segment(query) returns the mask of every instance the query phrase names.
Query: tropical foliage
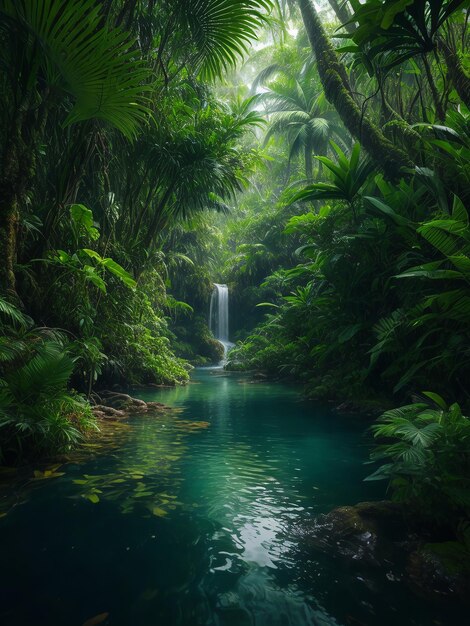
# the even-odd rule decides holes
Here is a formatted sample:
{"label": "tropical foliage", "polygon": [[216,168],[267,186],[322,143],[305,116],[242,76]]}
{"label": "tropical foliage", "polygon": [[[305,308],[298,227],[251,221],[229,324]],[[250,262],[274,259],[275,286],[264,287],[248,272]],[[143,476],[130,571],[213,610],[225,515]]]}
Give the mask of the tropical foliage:
{"label": "tropical foliage", "polygon": [[[210,84],[246,56],[250,44],[269,17],[269,0],[205,0],[192,7],[186,2],[114,2],[64,0],[9,2],[0,2],[0,87],[2,105],[0,191],[0,288],[4,312],[2,322],[2,451],[6,458],[22,458],[64,448],[78,441],[91,416],[89,406],[73,388],[91,398],[94,387],[109,384],[177,384],[187,382],[190,365],[175,355],[174,350],[195,360],[217,361],[221,350],[197,312],[193,317],[199,344],[185,351],[172,332],[182,318],[192,320],[194,308],[178,298],[178,292],[185,293],[185,283],[177,278],[184,268],[193,268],[202,245],[185,242],[192,221],[205,211],[224,212],[257,160],[256,151],[239,148],[243,134],[263,122],[247,103],[219,100]],[[208,303],[209,269],[201,267],[202,301],[184,294],[202,308]]]}
{"label": "tropical foliage", "polygon": [[85,431],[96,426],[90,408],[83,397],[67,389],[74,367],[74,359],[68,352],[63,334],[52,329],[32,328],[32,321],[13,305],[0,298],[0,329],[2,333],[0,339],[0,462],[8,462],[15,458],[24,461],[53,452],[65,451],[82,439]]}
{"label": "tropical foliage", "polygon": [[385,412],[372,428],[374,437],[385,442],[378,445],[370,457],[374,461],[387,461],[365,480],[388,480],[395,499],[408,503],[420,510],[422,515],[428,515],[442,522],[451,519],[464,519],[468,517],[470,506],[469,490],[470,484],[470,419],[463,415],[457,402],[448,407],[440,395],[429,392],[424,392],[427,402],[418,402]]}
{"label": "tropical foliage", "polygon": [[[387,459],[374,478],[388,478],[394,497],[459,517],[467,514],[467,453],[470,364],[470,155],[468,3],[458,1],[272,2],[268,0],[202,0],[198,1],[0,0],[0,403],[0,449],[4,461],[24,460],[71,447],[94,425],[89,404],[96,390],[111,385],[184,384],[193,366],[219,362],[223,350],[209,330],[207,316],[214,281],[228,283],[231,301],[231,338],[236,341],[227,368],[263,371],[263,375],[303,382],[308,396],[360,406],[403,406],[385,413],[373,429],[379,444],[373,459]],[[407,404],[422,388],[435,390],[425,403]],[[449,407],[440,396],[456,400]]]}

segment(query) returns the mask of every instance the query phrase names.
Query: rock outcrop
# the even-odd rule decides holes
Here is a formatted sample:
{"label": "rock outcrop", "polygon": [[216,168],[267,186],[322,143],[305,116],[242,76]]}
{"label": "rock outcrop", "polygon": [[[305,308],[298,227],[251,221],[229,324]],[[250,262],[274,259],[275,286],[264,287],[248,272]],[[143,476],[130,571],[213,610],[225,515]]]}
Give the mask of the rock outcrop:
{"label": "rock outcrop", "polygon": [[91,409],[96,418],[102,419],[117,420],[126,419],[133,415],[140,415],[149,412],[166,412],[173,409],[159,402],[147,402],[133,397],[127,394],[106,390],[94,395],[93,399],[96,403]]}
{"label": "rock outcrop", "polygon": [[456,541],[445,541],[445,531],[431,528],[415,517],[402,505],[387,501],[360,503],[354,506],[340,507],[316,518],[312,524],[298,529],[306,545],[312,549],[322,551],[354,568],[358,574],[364,574],[378,568],[382,569],[389,580],[402,581],[414,592],[432,598],[457,598],[466,603],[470,603],[470,552],[464,544]]}

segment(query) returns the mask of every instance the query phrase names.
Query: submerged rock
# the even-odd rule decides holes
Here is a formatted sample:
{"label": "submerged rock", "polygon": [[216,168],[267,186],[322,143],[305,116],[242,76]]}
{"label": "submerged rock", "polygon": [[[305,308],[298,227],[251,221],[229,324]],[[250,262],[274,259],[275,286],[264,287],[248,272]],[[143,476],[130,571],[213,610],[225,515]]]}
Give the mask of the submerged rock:
{"label": "submerged rock", "polygon": [[470,604],[470,553],[461,543],[454,541],[426,544],[410,555],[407,568],[410,582],[417,592],[421,595],[431,594],[447,597],[457,596]]}
{"label": "submerged rock", "polygon": [[366,502],[353,506],[346,506],[335,509],[329,513],[316,518],[312,527],[302,529],[302,533],[306,543],[314,547],[354,561],[365,562],[371,565],[379,566],[385,558],[384,549],[384,538],[398,537],[404,532],[405,526],[401,508],[393,503],[386,501],[381,502]]}
{"label": "submerged rock", "polygon": [[410,515],[404,506],[388,501],[358,503],[354,506],[343,506],[316,518],[311,525],[305,525],[297,530],[307,546],[326,553],[366,578],[371,570],[382,570],[385,578],[391,582],[404,581],[413,592],[430,597],[458,598],[468,604],[470,597],[470,553],[463,545],[455,541],[448,541],[432,543],[434,531]]}

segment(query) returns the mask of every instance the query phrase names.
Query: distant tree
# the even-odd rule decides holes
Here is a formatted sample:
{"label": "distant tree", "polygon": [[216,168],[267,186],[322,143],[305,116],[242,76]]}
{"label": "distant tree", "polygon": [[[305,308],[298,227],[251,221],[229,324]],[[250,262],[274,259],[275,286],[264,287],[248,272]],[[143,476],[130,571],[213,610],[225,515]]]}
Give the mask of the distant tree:
{"label": "distant tree", "polygon": [[313,155],[326,155],[329,148],[329,143],[332,138],[341,140],[345,133],[337,112],[330,108],[314,78],[314,66],[310,63],[304,70],[297,75],[287,68],[274,64],[266,68],[259,75],[254,85],[264,85],[267,91],[258,95],[258,100],[266,105],[266,112],[271,115],[271,121],[266,135],[265,142],[273,135],[286,135],[290,147],[289,152],[289,160],[297,157],[300,153],[304,154],[305,173],[308,180],[313,178]]}

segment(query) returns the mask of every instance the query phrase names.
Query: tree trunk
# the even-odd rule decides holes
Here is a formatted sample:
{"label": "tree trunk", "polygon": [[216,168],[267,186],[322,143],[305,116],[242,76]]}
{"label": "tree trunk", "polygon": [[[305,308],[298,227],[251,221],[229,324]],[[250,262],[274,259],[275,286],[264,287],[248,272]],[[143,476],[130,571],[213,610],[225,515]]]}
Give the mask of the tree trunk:
{"label": "tree trunk", "polygon": [[16,259],[16,238],[18,218],[18,191],[21,186],[21,167],[20,163],[21,137],[19,128],[20,124],[19,119],[5,147],[2,160],[2,169],[0,177],[0,293],[16,296],[14,266]]}
{"label": "tree trunk", "polygon": [[347,32],[351,34],[355,31],[355,25],[352,23],[347,23],[351,20],[352,16],[347,5],[344,0],[328,0],[329,4],[333,10],[336,16]]}
{"label": "tree trunk", "polygon": [[[1,201],[0,212],[0,293],[14,296],[16,292],[15,287],[15,278],[14,269],[16,246],[17,219],[18,213],[15,198],[11,198],[10,206],[7,206],[8,202]],[[0,194],[4,191],[0,184]]]}
{"label": "tree trunk", "polygon": [[305,169],[306,177],[308,180],[312,180],[313,176],[313,166],[312,151],[312,147],[309,141],[307,141],[305,147]]}
{"label": "tree trunk", "polygon": [[426,54],[423,54],[422,57],[423,63],[425,70],[426,75],[431,92],[434,103],[437,116],[440,122],[444,122],[445,118],[445,112],[442,105],[429,64]]}
{"label": "tree trunk", "polygon": [[17,255],[17,235],[20,209],[24,202],[25,194],[35,175],[36,167],[37,145],[43,133],[47,117],[47,91],[40,106],[35,107],[33,114],[31,106],[32,90],[25,96],[15,115],[10,133],[5,142],[2,156],[0,176],[0,292],[17,298],[14,268]]}
{"label": "tree trunk", "polygon": [[412,161],[402,149],[398,148],[384,136],[382,132],[367,118],[353,99],[344,67],[339,61],[336,53],[322,25],[311,0],[298,0],[303,20],[316,59],[319,74],[326,97],[338,112],[344,124],[353,137],[357,138],[378,166],[383,169],[387,178],[396,179],[400,177],[402,168],[414,167]]}
{"label": "tree trunk", "polygon": [[165,221],[163,214],[165,208],[176,186],[176,181],[173,181],[168,187],[159,203],[154,210],[154,215],[150,224],[143,242],[143,246],[146,248],[150,247],[160,227],[161,228]]}
{"label": "tree trunk", "polygon": [[438,48],[443,52],[449,76],[462,102],[470,109],[470,78],[465,71],[458,55],[441,39],[438,44]]}

